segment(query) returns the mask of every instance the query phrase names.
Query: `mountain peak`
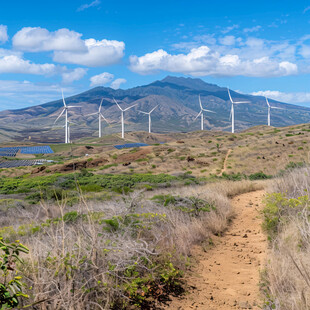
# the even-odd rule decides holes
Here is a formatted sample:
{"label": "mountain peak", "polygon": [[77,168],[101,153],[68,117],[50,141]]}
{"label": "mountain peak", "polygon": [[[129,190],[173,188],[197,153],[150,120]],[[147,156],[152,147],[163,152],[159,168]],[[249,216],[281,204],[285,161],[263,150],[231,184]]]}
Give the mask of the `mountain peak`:
{"label": "mountain peak", "polygon": [[218,91],[222,88],[214,84],[207,83],[201,79],[199,78],[183,77],[169,76],[168,76],[163,79],[159,82],[173,84],[184,87],[197,90],[204,90],[214,92],[214,91]]}

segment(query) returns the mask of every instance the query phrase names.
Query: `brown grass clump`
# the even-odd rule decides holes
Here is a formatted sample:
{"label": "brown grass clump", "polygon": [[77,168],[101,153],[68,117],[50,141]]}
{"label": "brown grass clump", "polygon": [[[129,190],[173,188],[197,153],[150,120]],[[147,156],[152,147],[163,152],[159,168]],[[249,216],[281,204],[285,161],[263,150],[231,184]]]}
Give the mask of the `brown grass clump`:
{"label": "brown grass clump", "polygon": [[267,199],[266,207],[264,211],[265,219],[264,227],[269,231],[271,241],[271,245],[266,272],[263,283],[267,298],[266,309],[284,309],[302,310],[310,308],[310,213],[309,209],[310,205],[308,194],[310,187],[309,168],[302,168],[291,172],[287,175],[274,181],[269,188],[269,192],[274,192],[279,194],[271,194]]}

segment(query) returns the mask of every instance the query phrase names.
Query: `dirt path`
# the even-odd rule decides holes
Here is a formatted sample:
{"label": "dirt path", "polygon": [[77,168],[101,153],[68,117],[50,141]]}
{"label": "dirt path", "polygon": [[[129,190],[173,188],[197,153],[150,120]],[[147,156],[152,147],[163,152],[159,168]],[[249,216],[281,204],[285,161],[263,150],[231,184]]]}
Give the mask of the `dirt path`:
{"label": "dirt path", "polygon": [[220,176],[222,176],[223,173],[226,172],[227,168],[227,161],[232,150],[230,149],[228,150],[223,163],[223,167],[219,175]]}
{"label": "dirt path", "polygon": [[264,195],[264,191],[256,191],[240,195],[231,200],[236,216],[227,230],[222,237],[217,237],[213,239],[214,245],[204,251],[201,246],[196,248],[193,253],[194,256],[199,262],[192,272],[188,282],[192,290],[182,298],[174,300],[167,309],[177,310],[197,309],[214,310],[249,309],[262,309],[257,306],[261,303],[259,288],[259,282],[260,278],[259,271],[263,267],[266,257],[266,250],[267,244],[266,237],[261,230],[261,220],[259,212],[262,208],[262,199]]}

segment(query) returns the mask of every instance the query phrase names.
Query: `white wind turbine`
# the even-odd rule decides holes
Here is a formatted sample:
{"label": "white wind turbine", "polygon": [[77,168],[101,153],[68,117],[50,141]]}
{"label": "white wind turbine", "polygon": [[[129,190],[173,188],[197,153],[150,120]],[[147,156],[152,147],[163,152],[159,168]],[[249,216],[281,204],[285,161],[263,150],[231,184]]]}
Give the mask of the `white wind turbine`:
{"label": "white wind turbine", "polygon": [[65,143],[69,143],[68,134],[68,109],[71,108],[76,108],[81,106],[70,106],[66,105],[65,98],[64,100],[63,89],[62,91],[62,96],[64,107],[64,108],[57,118],[54,123],[55,124],[60,117],[65,113]]}
{"label": "white wind turbine", "polygon": [[235,124],[234,117],[234,104],[245,103],[250,103],[250,101],[233,101],[228,87],[227,88],[228,93],[231,103],[231,108],[230,117],[232,121],[232,133],[234,133],[234,128],[235,130],[234,126]]}
{"label": "white wind turbine", "polygon": [[102,134],[101,121],[102,119],[106,121],[109,124],[107,120],[103,115],[101,112],[102,102],[103,104],[103,99],[102,99],[99,107],[98,112],[92,113],[85,116],[98,115],[99,129],[99,138],[101,138]]}
{"label": "white wind turbine", "polygon": [[275,107],[270,106],[269,102],[267,98],[268,97],[265,97],[268,108],[268,126],[272,126],[270,124],[271,113],[271,109],[277,109],[284,110],[283,108]]}
{"label": "white wind turbine", "polygon": [[155,106],[150,112],[138,111],[141,113],[148,115],[149,121],[149,133],[151,133],[151,114],[158,106],[159,105]]}
{"label": "white wind turbine", "polygon": [[204,128],[204,116],[203,112],[207,112],[216,113],[216,112],[209,110],[203,108],[202,105],[200,96],[199,94],[199,99],[200,109],[201,109],[197,116],[196,115],[195,121],[200,115],[201,117],[201,129],[203,132]]}
{"label": "white wind turbine", "polygon": [[138,104],[135,104],[125,109],[122,109],[114,98],[113,99],[114,101],[118,107],[121,111],[121,116],[122,132],[122,137],[124,140],[124,112],[128,110],[137,105]]}

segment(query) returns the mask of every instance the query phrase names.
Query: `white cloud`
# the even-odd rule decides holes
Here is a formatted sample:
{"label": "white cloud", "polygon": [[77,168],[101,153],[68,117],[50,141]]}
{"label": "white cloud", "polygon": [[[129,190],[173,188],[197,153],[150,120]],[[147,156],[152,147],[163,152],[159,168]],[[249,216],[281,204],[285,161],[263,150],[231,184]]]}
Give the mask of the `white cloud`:
{"label": "white cloud", "polygon": [[74,81],[80,80],[87,72],[87,69],[81,68],[76,68],[76,69],[66,72],[65,71],[62,75],[62,79],[64,83],[69,84],[73,82]]}
{"label": "white cloud", "polygon": [[93,7],[95,7],[101,4],[101,1],[99,0],[96,0],[92,1],[92,2],[88,4],[84,4],[80,6],[77,10],[78,11],[84,11],[86,9]]}
{"label": "white cloud", "polygon": [[240,28],[239,27],[239,25],[235,24],[234,25],[227,27],[221,31],[224,35],[225,34],[232,31],[233,30]]}
{"label": "white cloud", "polygon": [[259,31],[262,27],[259,25],[249,28],[246,28],[242,30],[246,33],[249,33],[250,31],[250,33]]}
{"label": "white cloud", "polygon": [[115,80],[111,83],[110,87],[114,89],[119,89],[121,84],[126,83],[127,81],[127,80],[123,78],[119,78]]}
{"label": "white cloud", "polygon": [[106,72],[104,72],[98,75],[92,76],[90,79],[91,83],[90,86],[93,86],[104,85],[112,81],[114,77],[114,75],[110,73]]}
{"label": "white cloud", "polygon": [[53,60],[60,63],[68,63],[93,67],[110,65],[119,62],[124,55],[125,46],[124,42],[113,40],[96,40],[92,38],[84,40],[81,39],[82,34],[64,28],[50,33],[47,29],[38,27],[25,27],[16,33],[12,39],[14,48],[21,51],[35,52],[50,51],[54,51]]}
{"label": "white cloud", "polygon": [[78,52],[87,51],[87,49],[84,42],[81,38],[82,34],[70,30],[65,28],[53,32],[49,32],[47,29],[38,27],[24,27],[13,36],[12,42],[14,48],[19,50],[31,52],[52,51],[73,51]]}
{"label": "white cloud", "polygon": [[235,37],[233,36],[227,36],[220,38],[219,41],[221,44],[229,46],[230,45],[234,45],[235,43]]}
{"label": "white cloud", "polygon": [[48,75],[55,74],[56,72],[56,66],[53,64],[45,63],[47,64],[37,64],[33,63],[28,60],[25,60],[20,57],[16,55],[8,55],[6,56],[0,57],[0,73],[16,73],[25,74],[44,75]]}
{"label": "white cloud", "polygon": [[309,11],[310,10],[310,6],[309,6],[307,7],[303,10],[304,15],[307,11]]}
{"label": "white cloud", "polygon": [[252,95],[259,96],[265,96],[268,98],[283,102],[292,103],[292,104],[305,103],[309,103],[310,101],[310,93],[306,92],[302,92],[288,93],[277,91],[265,90],[267,91],[263,91],[253,92]]}
{"label": "white cloud", "polygon": [[98,41],[94,39],[85,40],[85,45],[87,49],[87,52],[77,52],[77,53],[62,51],[55,51],[54,56],[54,61],[62,63],[68,63],[88,66],[93,67],[104,66],[114,64],[120,61],[124,54],[124,50],[125,46],[124,42],[113,40],[105,40]]}
{"label": "white cloud", "polygon": [[8,41],[7,26],[5,25],[0,25],[0,44],[3,43],[7,42]]}
{"label": "white cloud", "polygon": [[223,55],[216,51],[212,51],[208,46],[201,46],[198,48],[194,48],[187,54],[182,54],[172,55],[161,49],[151,53],[146,54],[140,57],[134,56],[130,56],[130,69],[134,72],[141,74],[151,74],[160,70],[164,71],[187,74],[194,76],[235,76],[242,75],[244,76],[259,77],[283,76],[297,74],[298,69],[296,64],[286,61],[279,61],[266,57],[247,59],[242,59],[238,54],[227,54]]}

